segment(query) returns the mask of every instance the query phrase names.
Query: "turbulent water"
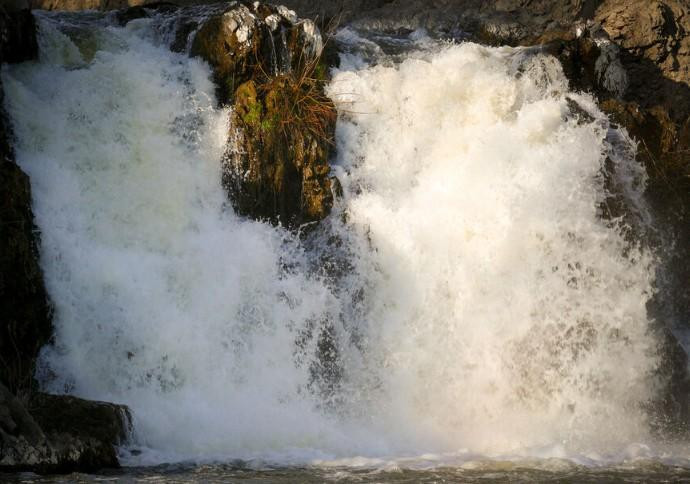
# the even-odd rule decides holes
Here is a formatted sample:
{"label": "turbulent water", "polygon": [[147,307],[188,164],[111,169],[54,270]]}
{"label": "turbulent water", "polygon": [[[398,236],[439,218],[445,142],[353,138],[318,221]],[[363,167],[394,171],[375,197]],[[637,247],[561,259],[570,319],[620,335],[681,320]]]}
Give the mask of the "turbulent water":
{"label": "turbulent water", "polygon": [[[229,206],[219,172],[228,132],[228,108],[218,109],[207,64],[169,51],[152,20],[135,20],[122,29],[103,17],[43,15],[39,18],[41,60],[3,69],[7,108],[15,124],[17,160],[31,178],[36,219],[42,233],[41,260],[55,312],[56,342],[43,351],[39,375],[45,389],[127,404],[135,414],[131,442],[121,450],[124,462],[133,466],[185,461],[249,462],[334,468],[460,468],[489,459],[500,461],[576,463],[595,466],[637,458],[690,466],[687,447],[667,444],[651,431],[649,410],[666,383],[659,373],[661,354],[646,307],[655,292],[656,257],[634,238],[651,223],[641,196],[645,177],[626,134],[613,128],[590,96],[571,92],[556,60],[532,50],[440,43],[417,31],[389,51],[347,29],[338,36],[345,52],[327,90],[339,109],[335,171],[345,190],[332,215],[312,236],[300,238],[283,229],[237,217]],[[628,217],[607,217],[612,185],[627,205]]]}

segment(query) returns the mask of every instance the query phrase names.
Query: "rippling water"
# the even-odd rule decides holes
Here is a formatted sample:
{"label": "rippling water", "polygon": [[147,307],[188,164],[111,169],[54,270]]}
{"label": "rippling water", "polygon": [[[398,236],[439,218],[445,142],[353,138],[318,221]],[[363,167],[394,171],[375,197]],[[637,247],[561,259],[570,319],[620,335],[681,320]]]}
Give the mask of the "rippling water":
{"label": "rippling water", "polygon": [[55,477],[24,474],[9,477],[9,482],[44,483],[50,482],[61,483],[93,483],[100,482],[133,483],[161,482],[170,483],[313,483],[336,482],[377,483],[435,483],[458,482],[476,483],[515,482],[555,483],[559,482],[604,483],[628,482],[633,483],[669,483],[690,482],[690,469],[664,465],[652,462],[640,462],[612,467],[593,467],[576,466],[564,461],[545,461],[536,467],[533,463],[521,463],[488,461],[466,464],[461,467],[428,470],[355,468],[349,467],[307,468],[287,468],[258,470],[240,466],[227,465],[187,466],[166,466],[139,468],[129,468],[96,475],[77,474]]}

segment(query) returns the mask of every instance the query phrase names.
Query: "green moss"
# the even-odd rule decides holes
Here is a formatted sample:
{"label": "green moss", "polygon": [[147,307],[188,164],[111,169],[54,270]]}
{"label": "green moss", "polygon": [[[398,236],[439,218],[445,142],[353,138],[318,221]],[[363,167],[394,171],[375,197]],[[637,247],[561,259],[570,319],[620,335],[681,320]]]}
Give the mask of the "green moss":
{"label": "green moss", "polygon": [[313,75],[314,79],[319,81],[323,81],[327,80],[328,76],[328,68],[326,64],[320,59],[314,68]]}
{"label": "green moss", "polygon": [[248,104],[247,109],[242,118],[245,123],[249,125],[256,126],[262,123],[263,111],[263,107],[261,103],[256,100],[252,100],[254,101]]}
{"label": "green moss", "polygon": [[262,120],[260,125],[261,129],[264,133],[273,132],[277,128],[279,120],[278,115],[274,113],[273,115],[268,115]]}

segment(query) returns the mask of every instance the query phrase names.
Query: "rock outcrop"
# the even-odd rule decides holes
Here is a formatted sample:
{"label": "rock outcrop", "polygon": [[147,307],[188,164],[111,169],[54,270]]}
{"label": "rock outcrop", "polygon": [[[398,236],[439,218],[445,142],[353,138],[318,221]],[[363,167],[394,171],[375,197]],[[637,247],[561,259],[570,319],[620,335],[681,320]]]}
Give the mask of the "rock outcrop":
{"label": "rock outcrop", "polygon": [[223,180],[237,213],[293,227],[322,219],[329,213],[333,202],[329,163],[335,124],[335,108],[323,91],[325,68],[320,63],[322,41],[318,29],[311,20],[299,20],[294,11],[257,2],[252,4],[236,3],[208,20],[195,32],[191,45],[191,55],[203,58],[213,67],[221,103],[233,103],[229,149],[225,155]]}
{"label": "rock outcrop", "polygon": [[237,213],[259,220],[266,220],[292,229],[323,219],[329,213],[333,203],[333,181],[330,175],[329,159],[332,153],[336,114],[335,107],[323,91],[327,69],[321,57],[323,46],[321,34],[313,21],[299,19],[295,12],[285,7],[253,2],[234,2],[197,8],[178,8],[167,2],[121,10],[116,14],[121,24],[156,12],[170,16],[174,40],[170,49],[205,59],[213,69],[219,103],[225,105],[232,104],[228,149],[223,162],[223,183]]}
{"label": "rock outcrop", "polygon": [[92,471],[105,467],[119,467],[115,446],[126,440],[131,423],[131,418],[126,407],[109,403],[88,401],[68,396],[51,395],[39,393],[33,395],[26,406],[0,383],[0,471],[16,471],[27,470],[54,473],[59,472]]}
{"label": "rock outcrop", "polygon": [[[14,162],[14,155],[11,145],[11,132],[8,120],[0,102],[0,306],[3,312],[0,322],[0,383],[4,383],[14,392],[32,390],[34,362],[41,347],[49,340],[52,330],[49,308],[41,271],[38,262],[37,238],[31,208],[31,192],[28,178]],[[0,5],[0,62],[17,62],[34,58],[37,54],[34,19],[28,9],[9,11]],[[2,85],[0,79],[0,101],[2,100]]]}

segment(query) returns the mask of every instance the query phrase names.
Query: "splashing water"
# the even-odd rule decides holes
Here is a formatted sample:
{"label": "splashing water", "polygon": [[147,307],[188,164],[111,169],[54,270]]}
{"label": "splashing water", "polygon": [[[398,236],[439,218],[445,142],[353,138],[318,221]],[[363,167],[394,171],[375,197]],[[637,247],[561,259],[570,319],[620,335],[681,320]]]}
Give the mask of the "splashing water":
{"label": "splashing water", "polygon": [[626,195],[638,209],[644,173],[614,145],[615,133],[590,96],[570,92],[557,61],[534,51],[440,44],[424,39],[424,49],[405,53],[402,62],[371,63],[348,53],[327,90],[340,108],[335,169],[345,191],[338,207],[308,244],[282,229],[240,218],[231,211],[220,183],[220,162],[229,128],[227,109],[217,109],[208,66],[157,44],[146,19],[118,28],[100,18],[78,38],[60,33],[60,17],[43,15],[40,19],[41,61],[4,68],[3,80],[17,138],[17,159],[32,179],[36,220],[42,232],[42,264],[55,311],[56,344],[43,351],[41,379],[48,390],[125,403],[135,414],[133,446],[145,452],[131,461],[149,463],[189,459],[258,459],[283,462],[361,463],[340,458],[397,456],[442,455],[528,456],[600,459],[655,454],[645,409],[658,393],[659,353],[645,306],[653,294],[654,256],[626,240],[620,221],[603,219],[600,206],[607,200],[604,168],[607,157],[625,177]]}

